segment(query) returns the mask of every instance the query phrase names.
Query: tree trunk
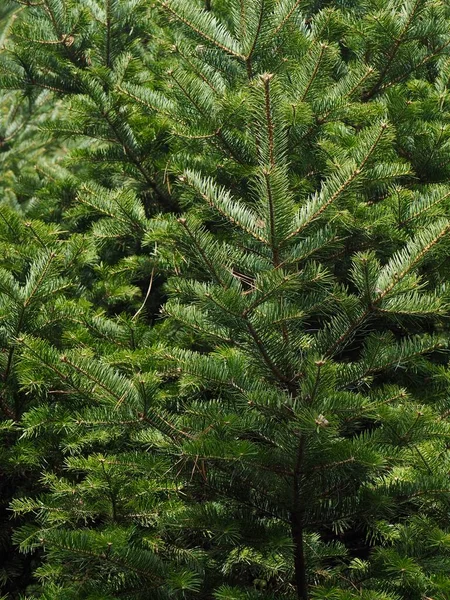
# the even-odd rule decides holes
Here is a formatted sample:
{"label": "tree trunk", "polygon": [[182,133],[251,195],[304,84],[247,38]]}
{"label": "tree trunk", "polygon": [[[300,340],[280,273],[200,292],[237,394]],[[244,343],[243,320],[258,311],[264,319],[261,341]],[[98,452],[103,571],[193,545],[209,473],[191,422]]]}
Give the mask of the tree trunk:
{"label": "tree trunk", "polygon": [[295,577],[297,592],[299,600],[308,600],[308,590],[305,559],[304,552],[303,529],[301,515],[297,512],[293,512],[291,515],[291,529],[294,546],[294,555]]}

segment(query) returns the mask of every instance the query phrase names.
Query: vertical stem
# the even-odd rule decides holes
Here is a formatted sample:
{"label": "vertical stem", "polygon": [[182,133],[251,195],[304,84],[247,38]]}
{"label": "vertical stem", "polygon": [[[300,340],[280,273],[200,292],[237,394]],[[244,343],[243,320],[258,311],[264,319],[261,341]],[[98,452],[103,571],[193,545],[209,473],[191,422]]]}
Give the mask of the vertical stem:
{"label": "vertical stem", "polygon": [[245,61],[248,79],[250,81],[253,77],[252,63],[251,59],[248,59]]}
{"label": "vertical stem", "polygon": [[[272,191],[270,179],[271,174],[276,165],[275,160],[274,126],[272,116],[270,89],[270,82],[273,76],[272,74],[267,74],[263,76],[267,128],[269,144],[269,151],[270,171],[263,170],[266,183],[267,195],[269,206],[270,230],[271,243],[273,262],[274,267],[278,269],[280,262],[280,256],[279,245],[276,234],[275,218],[275,214]],[[285,344],[289,344],[289,336],[288,329],[285,323],[281,323],[281,330]],[[283,300],[280,297],[280,306],[282,307]]]}
{"label": "vertical stem", "polygon": [[62,38],[61,31],[59,27],[58,23],[53,12],[46,1],[44,1],[43,6],[44,4],[44,8],[48,15],[51,21],[56,34],[58,38]]}
{"label": "vertical stem", "polygon": [[267,130],[269,142],[269,157],[270,165],[271,169],[275,167],[275,154],[274,131],[274,127],[272,119],[272,113],[270,91],[270,82],[273,77],[273,74],[265,74],[263,77],[264,88],[265,106],[265,110],[267,126]]}
{"label": "vertical stem", "polygon": [[305,442],[304,436],[302,436],[299,445],[293,480],[293,505],[290,518],[291,522],[291,531],[294,548],[294,558],[295,580],[298,598],[300,600],[308,600],[308,587],[304,549],[303,511],[300,495],[300,486],[301,472]]}
{"label": "vertical stem", "polygon": [[[260,0],[260,10],[258,23],[254,39],[250,50],[248,54],[245,59],[248,77],[250,81],[253,75],[252,64],[252,57],[256,47],[262,27],[265,10],[265,2]],[[243,16],[245,20],[245,11],[244,6],[242,0],[241,1],[241,24]]]}
{"label": "vertical stem", "polygon": [[13,410],[8,406],[6,399],[4,399],[1,395],[0,397],[0,407],[6,417],[14,421],[18,420],[17,419],[17,416]]}
{"label": "vertical stem", "polygon": [[266,185],[268,204],[270,224],[270,238],[272,254],[272,260],[274,268],[278,268],[279,264],[280,264],[279,249],[277,241],[275,219],[275,213],[274,204],[271,185],[270,180],[270,174],[265,171],[264,173],[264,177]]}
{"label": "vertical stem", "polygon": [[210,11],[211,11],[212,7],[211,2],[211,0],[205,0],[205,10]]}
{"label": "vertical stem", "polygon": [[240,4],[240,40],[244,39],[246,35],[246,25],[247,27],[246,18],[246,12],[244,0],[239,0]]}
{"label": "vertical stem", "polygon": [[110,68],[111,64],[110,56],[111,52],[111,11],[110,0],[105,1],[106,25],[106,42],[105,44],[106,48],[105,52],[106,56],[106,60],[105,60],[107,68]]}
{"label": "vertical stem", "polygon": [[118,513],[117,512],[117,504],[115,491],[113,489],[112,481],[110,475],[106,470],[104,464],[106,460],[102,459],[100,460],[103,472],[109,488],[108,493],[111,502],[112,512],[112,518],[113,522],[117,522]]}
{"label": "vertical stem", "polygon": [[295,581],[297,589],[297,593],[299,600],[308,600],[308,588],[306,574],[306,568],[304,552],[303,527],[300,514],[294,511],[291,515],[291,531],[294,544],[294,557],[295,577]]}

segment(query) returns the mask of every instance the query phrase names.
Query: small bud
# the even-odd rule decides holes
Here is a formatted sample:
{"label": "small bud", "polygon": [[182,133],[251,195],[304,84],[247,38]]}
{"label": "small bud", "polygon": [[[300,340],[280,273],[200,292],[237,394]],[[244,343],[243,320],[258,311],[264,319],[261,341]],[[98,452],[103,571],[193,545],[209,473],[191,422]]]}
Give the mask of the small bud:
{"label": "small bud", "polygon": [[320,427],[326,427],[329,425],[329,421],[321,414],[315,419],[315,423]]}
{"label": "small bud", "polygon": [[64,34],[62,37],[62,41],[65,46],[68,47],[72,46],[75,40],[74,36],[69,34]]}

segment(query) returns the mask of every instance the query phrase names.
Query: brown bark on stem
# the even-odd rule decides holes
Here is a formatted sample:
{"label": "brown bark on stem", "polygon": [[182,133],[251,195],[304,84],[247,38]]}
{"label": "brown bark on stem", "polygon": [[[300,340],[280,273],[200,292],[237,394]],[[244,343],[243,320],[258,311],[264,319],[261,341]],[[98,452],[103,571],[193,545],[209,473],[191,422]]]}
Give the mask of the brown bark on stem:
{"label": "brown bark on stem", "polygon": [[295,581],[299,600],[308,600],[308,589],[306,573],[306,568],[304,552],[303,527],[302,525],[301,514],[293,512],[291,515],[291,529],[294,546],[294,555]]}

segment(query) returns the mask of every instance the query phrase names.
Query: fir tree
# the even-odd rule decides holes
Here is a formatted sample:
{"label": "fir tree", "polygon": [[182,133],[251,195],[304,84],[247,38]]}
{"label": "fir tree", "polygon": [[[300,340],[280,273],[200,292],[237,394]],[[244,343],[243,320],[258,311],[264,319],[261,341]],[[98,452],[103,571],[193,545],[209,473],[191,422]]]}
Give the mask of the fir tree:
{"label": "fir tree", "polygon": [[[448,349],[446,275],[439,265],[448,248],[446,168],[435,170],[434,151],[442,162],[446,142],[427,133],[433,125],[415,124],[421,102],[429,103],[447,76],[447,7],[429,2],[370,4],[350,9],[326,8],[309,12],[301,3],[218,3],[210,13],[184,2],[161,2],[175,29],[179,25],[182,37],[175,48],[177,66],[171,72],[186,144],[179,143],[177,155],[186,216],[154,225],[147,241],[171,239],[177,267],[165,313],[193,335],[161,353],[179,368],[185,438],[179,453],[198,466],[198,478],[215,498],[228,498],[229,520],[235,523],[237,538],[221,570],[239,585],[219,588],[217,598],[240,598],[245,585],[261,588],[260,595],[289,594],[292,583],[299,598],[410,597],[448,594],[448,578],[438,576],[448,561],[424,530],[445,532],[446,481],[446,378],[442,351]],[[444,105],[435,104],[432,121],[444,133]],[[434,147],[425,153],[415,150],[425,140]]]}

